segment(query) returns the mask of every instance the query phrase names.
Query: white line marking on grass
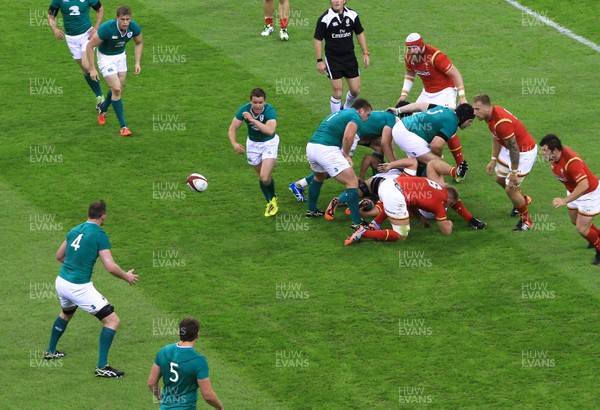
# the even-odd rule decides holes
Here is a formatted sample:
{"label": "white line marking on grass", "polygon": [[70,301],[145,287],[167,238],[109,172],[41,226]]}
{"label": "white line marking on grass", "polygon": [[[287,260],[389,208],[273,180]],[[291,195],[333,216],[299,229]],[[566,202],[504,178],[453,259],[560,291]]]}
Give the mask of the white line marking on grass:
{"label": "white line marking on grass", "polygon": [[583,37],[576,34],[570,30],[558,24],[546,17],[541,15],[530,9],[522,5],[518,2],[513,0],[505,0],[510,4],[515,7],[532,16],[541,21],[545,24],[549,26],[554,28],[561,33],[589,47],[598,52],[600,52],[600,46],[597,44]]}

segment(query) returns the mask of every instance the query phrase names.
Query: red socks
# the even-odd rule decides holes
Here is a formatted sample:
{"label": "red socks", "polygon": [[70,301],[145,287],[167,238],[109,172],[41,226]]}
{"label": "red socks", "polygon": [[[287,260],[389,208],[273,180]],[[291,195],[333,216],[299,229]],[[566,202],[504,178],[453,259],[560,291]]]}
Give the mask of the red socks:
{"label": "red socks", "polygon": [[465,221],[470,222],[473,217],[470,213],[466,208],[460,199],[457,200],[455,204],[452,205],[452,207]]}
{"label": "red socks", "polygon": [[387,229],[385,230],[367,230],[362,234],[362,238],[369,238],[374,239],[380,241],[393,242],[399,240],[399,235],[396,231]]}
{"label": "red socks", "polygon": [[457,166],[462,162],[464,158],[463,157],[461,143],[458,134],[454,134],[447,142],[447,144],[455,160]]}

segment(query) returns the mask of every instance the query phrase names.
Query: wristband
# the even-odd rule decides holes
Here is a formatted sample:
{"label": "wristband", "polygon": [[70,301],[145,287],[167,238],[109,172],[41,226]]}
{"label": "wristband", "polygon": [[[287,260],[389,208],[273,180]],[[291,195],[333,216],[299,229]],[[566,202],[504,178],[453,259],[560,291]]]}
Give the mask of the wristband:
{"label": "wristband", "polygon": [[460,97],[464,97],[465,95],[465,93],[464,86],[459,86],[458,89],[458,94]]}
{"label": "wristband", "polygon": [[371,54],[368,52],[363,52],[363,56],[368,56]]}
{"label": "wristband", "polygon": [[515,170],[511,169],[510,172],[512,175],[517,175],[518,170]]}
{"label": "wristband", "polygon": [[324,59],[320,58],[315,59],[317,60],[317,63],[322,62],[324,61],[322,60]]}
{"label": "wristband", "polygon": [[493,161],[497,161],[497,157],[492,156],[491,159]]}

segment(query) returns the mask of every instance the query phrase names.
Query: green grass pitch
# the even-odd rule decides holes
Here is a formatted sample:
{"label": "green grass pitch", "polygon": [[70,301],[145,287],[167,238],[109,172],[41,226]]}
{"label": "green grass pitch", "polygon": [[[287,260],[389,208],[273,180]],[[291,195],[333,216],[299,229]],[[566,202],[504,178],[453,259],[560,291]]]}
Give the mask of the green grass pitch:
{"label": "green grass pitch", "polygon": [[[329,6],[327,1],[291,0],[290,41],[259,37],[263,15],[261,1],[126,1],[143,31],[145,49],[139,77],[130,72],[122,101],[133,138],[120,137],[112,109],[103,128],[96,124],[93,97],[63,42],[56,41],[45,22],[49,2],[25,0],[0,10],[0,118],[2,141],[0,148],[0,299],[3,305],[0,408],[157,409],[145,383],[154,357],[161,346],[176,341],[175,325],[183,316],[198,316],[202,327],[197,349],[208,357],[212,383],[227,409],[352,408],[592,408],[599,403],[600,347],[599,343],[600,271],[591,264],[593,253],[569,222],[566,209],[552,209],[551,199],[565,193],[544,162],[537,163],[522,189],[534,199],[530,209],[537,228],[530,232],[514,233],[508,198],[485,173],[492,141],[485,124],[478,122],[460,134],[470,173],[458,190],[471,212],[488,223],[486,231],[474,231],[450,210],[456,231],[449,238],[415,224],[406,243],[362,242],[347,248],[341,244],[350,232],[350,218],[341,214],[337,221],[304,220],[305,205],[296,203],[286,186],[310,172],[303,155],[306,142],[329,111],[329,82],[316,71],[312,38],[316,18]],[[379,110],[394,104],[400,93],[404,71],[401,61],[404,38],[413,30],[447,53],[464,76],[468,97],[483,92],[521,118],[536,140],[551,131],[582,155],[595,173],[600,173],[597,131],[600,91],[600,54],[529,17],[504,1],[349,2],[364,24],[373,66],[361,71],[362,95]],[[140,274],[140,284],[131,288],[98,266],[93,277],[96,287],[112,302],[122,321],[108,360],[127,375],[121,380],[94,379],[100,324],[85,312],[78,312],[58,346],[69,355],[52,365],[41,360],[59,306],[52,286],[59,267],[53,256],[69,229],[84,220],[88,203],[100,198],[108,203],[107,231],[117,263]],[[230,147],[226,131],[237,109],[259,85],[279,114],[280,158],[274,174],[281,209],[276,219],[263,217],[264,203],[254,171]],[[588,0],[567,8],[565,2],[528,0],[521,3],[598,44],[599,3]],[[185,179],[192,171],[205,175],[210,185],[201,195],[186,188]],[[328,180],[323,187],[319,208],[341,191],[341,185]],[[106,20],[121,2],[105,0]],[[411,95],[413,101],[421,88],[418,80]],[[357,160],[369,151],[359,147]],[[130,68],[134,46],[128,45]]]}

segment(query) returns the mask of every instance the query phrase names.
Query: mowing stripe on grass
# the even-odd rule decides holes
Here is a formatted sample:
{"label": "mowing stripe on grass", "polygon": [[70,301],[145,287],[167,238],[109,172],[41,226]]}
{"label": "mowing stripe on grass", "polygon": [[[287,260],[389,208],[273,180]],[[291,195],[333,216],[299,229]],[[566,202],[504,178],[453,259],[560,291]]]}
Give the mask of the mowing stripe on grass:
{"label": "mowing stripe on grass", "polygon": [[591,48],[597,52],[600,52],[600,45],[597,44],[583,37],[578,35],[570,30],[556,23],[550,19],[522,5],[518,2],[513,0],[506,0],[509,4],[534,17],[542,22],[547,25],[554,28],[561,33]]}

